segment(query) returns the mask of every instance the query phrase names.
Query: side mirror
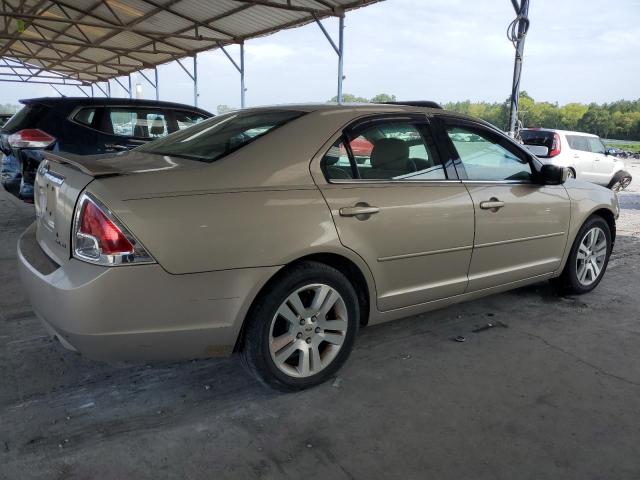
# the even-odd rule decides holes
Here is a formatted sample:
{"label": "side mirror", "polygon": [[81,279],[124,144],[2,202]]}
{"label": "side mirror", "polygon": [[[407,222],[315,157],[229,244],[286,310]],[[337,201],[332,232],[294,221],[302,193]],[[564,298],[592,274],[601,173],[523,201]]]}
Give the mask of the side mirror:
{"label": "side mirror", "polygon": [[559,166],[550,164],[544,164],[540,170],[540,177],[544,184],[552,185],[563,184],[567,180],[568,176],[568,169],[564,167]]}
{"label": "side mirror", "polygon": [[538,157],[547,157],[549,153],[549,148],[545,146],[533,145],[529,145],[525,144],[524,146],[534,155]]}
{"label": "side mirror", "polygon": [[607,148],[605,151],[605,155],[613,155],[615,156],[617,152],[615,148]]}

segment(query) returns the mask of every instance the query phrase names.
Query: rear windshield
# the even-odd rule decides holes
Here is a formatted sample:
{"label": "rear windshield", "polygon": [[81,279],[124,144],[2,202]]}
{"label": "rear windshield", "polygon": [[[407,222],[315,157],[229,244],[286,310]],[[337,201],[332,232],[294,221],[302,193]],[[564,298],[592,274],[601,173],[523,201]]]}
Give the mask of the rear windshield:
{"label": "rear windshield", "polygon": [[530,145],[545,146],[550,150],[553,148],[554,132],[549,131],[533,130],[521,130],[520,135],[525,145]]}
{"label": "rear windshield", "polygon": [[27,104],[10,119],[2,129],[10,133],[26,128],[34,128],[38,126],[38,123],[48,110],[50,108],[41,104]]}
{"label": "rear windshield", "polygon": [[232,112],[228,114],[218,116],[191,127],[137,148],[136,150],[161,155],[176,156],[206,162],[212,162],[242,147],[275,129],[303,115],[305,112],[289,110],[272,110],[260,112]]}

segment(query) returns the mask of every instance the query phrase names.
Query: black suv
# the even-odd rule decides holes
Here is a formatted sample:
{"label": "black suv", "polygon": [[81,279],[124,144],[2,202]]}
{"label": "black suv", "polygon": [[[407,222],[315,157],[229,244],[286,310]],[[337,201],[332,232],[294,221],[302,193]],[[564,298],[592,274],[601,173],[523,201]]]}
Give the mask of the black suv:
{"label": "black suv", "polygon": [[33,183],[38,165],[42,159],[42,150],[61,151],[82,155],[103,154],[127,150],[193,125],[213,115],[204,110],[182,104],[146,100],[103,98],[74,98],[65,97],[21,100],[24,107],[9,120],[0,131],[0,155],[4,154],[0,166],[0,183],[10,192],[26,201],[33,201]]}

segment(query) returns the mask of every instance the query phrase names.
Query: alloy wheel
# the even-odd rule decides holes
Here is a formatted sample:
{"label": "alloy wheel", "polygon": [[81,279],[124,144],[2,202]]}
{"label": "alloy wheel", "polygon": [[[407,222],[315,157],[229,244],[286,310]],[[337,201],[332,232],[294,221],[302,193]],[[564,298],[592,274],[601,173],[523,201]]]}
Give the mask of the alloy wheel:
{"label": "alloy wheel", "polygon": [[281,304],[271,322],[269,334],[269,351],[276,367],[287,375],[298,378],[305,378],[316,374],[328,366],[335,358],[344,343],[348,327],[348,315],[345,301],[337,290],[326,284],[310,284],[298,289],[289,295]]}
{"label": "alloy wheel", "polygon": [[593,227],[585,233],[581,241],[576,258],[576,272],[578,281],[584,286],[588,286],[595,282],[599,277],[605,264],[608,247],[606,235],[600,227]]}

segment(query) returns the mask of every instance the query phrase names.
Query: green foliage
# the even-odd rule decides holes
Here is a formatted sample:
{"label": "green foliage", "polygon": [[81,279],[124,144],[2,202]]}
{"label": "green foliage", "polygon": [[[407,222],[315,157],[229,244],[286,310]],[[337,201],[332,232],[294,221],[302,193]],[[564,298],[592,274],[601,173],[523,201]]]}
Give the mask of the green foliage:
{"label": "green foliage", "polygon": [[396,100],[396,96],[394,95],[390,95],[385,93],[381,93],[371,98],[370,102],[372,103],[376,103],[395,102]]}
{"label": "green foliage", "polygon": [[[346,103],[369,103],[371,102],[367,99],[362,97],[358,97],[354,95],[346,93],[344,93],[343,96],[343,102]],[[337,95],[330,100],[328,101],[333,103],[337,102]],[[384,95],[386,94],[381,94]]]}
{"label": "green foliage", "polygon": [[8,104],[0,104],[0,114],[13,114],[17,112],[21,107],[22,106],[10,104],[6,103]]}
{"label": "green foliage", "polygon": [[229,112],[233,110],[233,108],[225,104],[223,104],[217,106],[217,114],[223,114]]}
{"label": "green foliage", "polygon": [[[622,100],[602,105],[594,103],[587,105],[576,103],[570,103],[560,107],[557,103],[537,102],[524,91],[520,93],[519,110],[519,118],[522,122],[524,127],[540,127],[580,131],[596,134],[604,138],[614,138],[624,140],[640,140],[640,99],[633,101]],[[503,129],[507,129],[509,106],[509,99],[502,103],[472,102],[468,101],[448,103],[444,105],[445,109],[481,118]]]}

